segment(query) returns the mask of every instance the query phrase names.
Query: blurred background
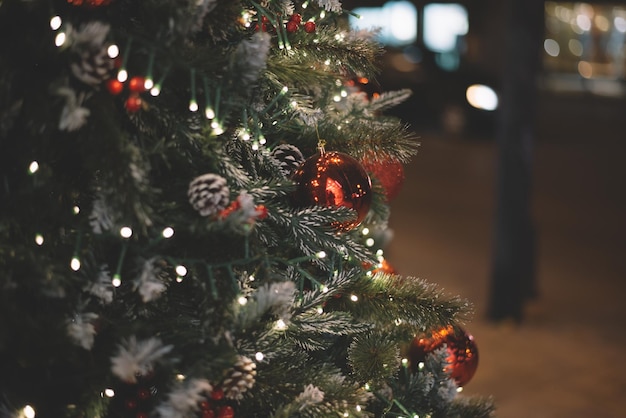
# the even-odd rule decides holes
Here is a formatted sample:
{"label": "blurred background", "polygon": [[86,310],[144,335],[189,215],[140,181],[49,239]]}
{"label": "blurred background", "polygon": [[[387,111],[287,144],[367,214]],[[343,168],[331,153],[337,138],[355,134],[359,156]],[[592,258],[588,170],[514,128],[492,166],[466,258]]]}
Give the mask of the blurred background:
{"label": "blurred background", "polygon": [[[481,360],[475,376],[463,392],[494,396],[500,417],[623,417],[626,410],[626,303],[626,163],[626,5],[624,1],[560,2],[530,0],[406,1],[343,1],[344,8],[358,14],[350,22],[355,28],[381,27],[379,38],[385,46],[380,77],[362,85],[369,93],[406,88],[413,90],[413,97],[393,112],[409,123],[422,142],[419,154],[405,168],[405,180],[399,195],[392,200],[391,228],[395,234],[384,255],[399,274],[422,277],[473,302],[475,314],[465,329],[476,338]],[[529,282],[528,286],[507,287],[507,280]],[[521,233],[525,237],[521,246],[509,245]],[[508,312],[506,306],[518,303],[521,310]],[[525,13],[538,4],[542,14]],[[509,273],[498,268],[512,262]]]}

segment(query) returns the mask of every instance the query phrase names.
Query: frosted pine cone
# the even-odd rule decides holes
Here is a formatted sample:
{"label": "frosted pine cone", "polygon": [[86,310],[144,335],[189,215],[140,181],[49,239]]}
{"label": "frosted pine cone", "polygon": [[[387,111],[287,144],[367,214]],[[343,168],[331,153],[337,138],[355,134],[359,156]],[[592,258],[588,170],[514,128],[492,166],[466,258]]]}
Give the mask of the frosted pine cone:
{"label": "frosted pine cone", "polygon": [[304,158],[300,150],[296,147],[290,144],[282,144],[275,147],[271,153],[271,156],[279,162],[280,168],[283,174],[288,177],[304,162]]}
{"label": "frosted pine cone", "polygon": [[216,214],[226,208],[229,202],[229,191],[226,180],[217,174],[209,173],[200,176],[193,179],[189,186],[188,193],[189,200],[193,207],[203,216],[208,216]]}
{"label": "frosted pine cone", "polygon": [[75,62],[71,64],[71,71],[75,77],[84,83],[93,86],[97,86],[110,77],[110,73],[114,66],[114,60],[109,57],[107,51],[107,47],[105,45],[100,49],[95,51],[91,50],[84,51],[80,54],[79,61]]}
{"label": "frosted pine cone", "polygon": [[256,364],[250,359],[244,356],[239,356],[239,360],[229,372],[222,385],[225,398],[230,399],[239,400],[243,397],[243,393],[252,388],[255,382],[256,370]]}

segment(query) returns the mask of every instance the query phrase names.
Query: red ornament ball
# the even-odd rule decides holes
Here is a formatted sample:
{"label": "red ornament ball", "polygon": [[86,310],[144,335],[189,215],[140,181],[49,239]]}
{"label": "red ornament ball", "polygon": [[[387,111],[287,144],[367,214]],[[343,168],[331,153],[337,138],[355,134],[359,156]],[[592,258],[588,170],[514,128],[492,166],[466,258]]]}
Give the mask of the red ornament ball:
{"label": "red ornament ball", "polygon": [[292,20],[286,23],[286,28],[287,32],[291,33],[295,33],[298,29],[298,23]]}
{"label": "red ornament ball", "polygon": [[344,222],[333,226],[341,230],[347,231],[359,225],[368,213],[372,199],[371,182],[368,175],[360,163],[352,157],[344,153],[338,152],[325,152],[316,154],[306,160],[294,173],[292,178],[297,184],[297,188],[294,194],[295,203],[302,207],[309,206],[346,207],[354,210],[357,215],[356,220]]}
{"label": "red ornament ball", "polygon": [[387,201],[390,201],[397,196],[401,189],[405,179],[404,169],[402,163],[398,161],[388,161],[380,162],[368,160],[364,160],[362,163],[366,171],[379,180],[384,190]]}
{"label": "red ornament ball", "polygon": [[107,89],[111,95],[116,95],[120,94],[123,90],[123,83],[122,83],[118,80],[114,78],[110,78],[112,79],[107,80],[106,85]]}
{"label": "red ornament ball", "polygon": [[218,418],[234,418],[234,410],[231,406],[227,405],[220,407],[218,411]]}
{"label": "red ornament ball", "polygon": [[130,78],[128,86],[130,91],[136,93],[141,93],[145,91],[145,80],[143,77],[137,76],[133,76],[135,77]]}
{"label": "red ornament ball", "polygon": [[132,112],[133,113],[138,111],[141,109],[143,102],[140,96],[136,94],[133,94],[128,97],[125,103],[125,107],[128,112]]}
{"label": "red ornament ball", "polygon": [[445,344],[449,355],[447,359],[449,364],[445,369],[450,373],[450,377],[455,380],[459,387],[466,385],[473,377],[477,369],[479,357],[478,353],[478,349],[473,337],[460,327],[448,326],[434,332],[430,335],[417,336],[411,343],[408,352],[408,357],[411,370],[415,372],[418,368],[418,364],[426,359],[426,355],[440,348]]}
{"label": "red ornament ball", "polygon": [[297,13],[295,13],[290,17],[290,21],[292,21],[296,23],[296,24],[300,24],[302,19],[301,15]]}
{"label": "red ornament ball", "polygon": [[304,25],[304,28],[305,32],[310,33],[311,33],[315,32],[316,28],[316,26],[315,22],[311,21],[307,21]]}

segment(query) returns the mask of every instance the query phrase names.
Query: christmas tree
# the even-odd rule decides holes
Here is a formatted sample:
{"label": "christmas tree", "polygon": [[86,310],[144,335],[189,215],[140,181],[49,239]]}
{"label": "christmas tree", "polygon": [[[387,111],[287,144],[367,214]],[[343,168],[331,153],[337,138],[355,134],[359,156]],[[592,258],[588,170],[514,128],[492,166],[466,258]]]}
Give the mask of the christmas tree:
{"label": "christmas tree", "polygon": [[402,121],[383,113],[409,96],[409,91],[371,92],[362,86],[376,75],[380,47],[371,33],[350,31],[346,12],[338,0],[0,0],[0,417],[242,417],[491,416],[491,401],[460,395],[458,389],[474,372],[478,353],[473,345],[465,347],[460,326],[468,317],[470,304],[420,279],[396,274],[382,254],[388,235],[389,201],[403,179],[401,168],[417,151],[416,137]]}

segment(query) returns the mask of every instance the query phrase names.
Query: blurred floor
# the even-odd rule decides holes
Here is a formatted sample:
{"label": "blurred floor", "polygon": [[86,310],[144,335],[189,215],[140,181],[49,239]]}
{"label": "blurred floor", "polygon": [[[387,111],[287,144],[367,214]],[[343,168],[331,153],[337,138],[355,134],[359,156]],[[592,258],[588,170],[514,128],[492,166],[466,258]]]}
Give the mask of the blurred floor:
{"label": "blurred floor", "polygon": [[489,323],[485,317],[489,287],[493,228],[496,151],[493,139],[473,140],[422,134],[420,152],[406,168],[406,180],[399,196],[393,201],[390,223],[394,238],[385,253],[391,265],[404,275],[418,276],[438,284],[451,294],[458,294],[475,304],[475,316],[466,328],[476,339],[481,356],[477,373],[464,390],[465,394],[492,395],[496,400],[498,418],[571,418],[586,417],[613,418],[626,416],[626,240],[626,136],[622,110],[604,102],[593,104],[586,101],[555,103],[544,99],[541,110],[539,132],[534,153],[533,214],[538,235],[537,274],[540,296],[528,306],[525,321],[520,325]]}

